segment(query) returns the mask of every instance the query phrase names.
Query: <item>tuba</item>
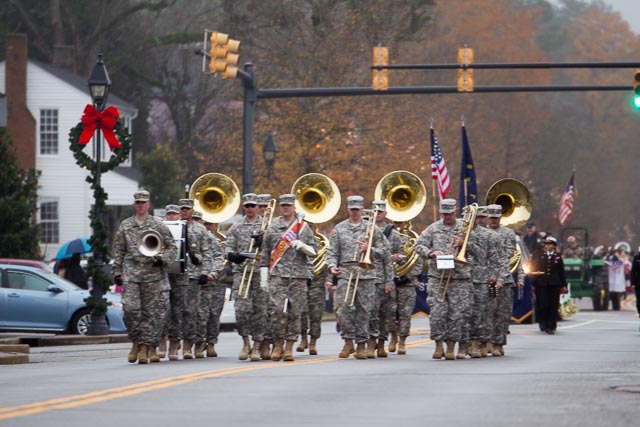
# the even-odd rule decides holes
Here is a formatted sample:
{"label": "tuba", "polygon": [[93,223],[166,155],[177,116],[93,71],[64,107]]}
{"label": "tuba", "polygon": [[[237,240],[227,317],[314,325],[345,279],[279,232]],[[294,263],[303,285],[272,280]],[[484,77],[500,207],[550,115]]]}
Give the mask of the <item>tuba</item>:
{"label": "tuba", "polygon": [[[503,213],[500,224],[506,226],[515,230],[523,226],[529,219],[532,213],[532,202],[531,195],[525,184],[518,180],[510,178],[506,178],[497,181],[490,187],[485,198],[485,204],[501,204]],[[510,259],[510,273],[515,272],[523,258],[523,253],[518,242],[516,242],[515,251],[513,255]]]}
{"label": "tuba", "polygon": [[407,276],[420,257],[415,251],[415,246],[420,235],[411,228],[410,221],[417,216],[425,206],[427,198],[426,189],[422,180],[411,172],[403,171],[394,171],[384,176],[378,183],[375,189],[375,199],[387,201],[387,218],[393,221],[400,222],[409,221],[400,232],[407,239],[404,248],[405,261],[401,263],[394,262],[394,268],[397,276]]}
{"label": "tuba", "polygon": [[324,235],[317,231],[317,224],[323,223],[332,219],[339,211],[341,204],[341,196],[337,185],[332,179],[325,175],[317,173],[311,173],[302,176],[296,180],[291,189],[291,193],[295,195],[295,208],[297,212],[304,213],[306,222],[316,224],[314,232],[316,238],[317,248],[317,254],[313,261],[315,277],[320,275],[325,265],[329,247],[329,239]]}
{"label": "tuba", "polygon": [[196,179],[190,188],[189,194],[189,198],[194,200],[194,209],[202,212],[204,221],[211,223],[218,224],[223,222],[235,215],[239,208],[241,199],[239,190],[235,182],[225,175],[218,173],[207,173]]}
{"label": "tuba", "polygon": [[153,257],[157,255],[161,252],[163,245],[163,240],[162,236],[157,231],[153,230],[146,230],[142,235],[140,239],[140,244],[138,248],[139,252],[143,255],[149,257]]}

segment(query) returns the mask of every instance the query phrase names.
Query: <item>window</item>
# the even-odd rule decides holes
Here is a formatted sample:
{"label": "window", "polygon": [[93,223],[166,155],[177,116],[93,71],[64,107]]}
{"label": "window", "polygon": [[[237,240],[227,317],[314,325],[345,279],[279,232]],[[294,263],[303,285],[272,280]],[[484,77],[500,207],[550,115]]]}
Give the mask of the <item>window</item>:
{"label": "window", "polygon": [[9,288],[16,289],[28,290],[37,291],[47,291],[50,283],[49,283],[41,278],[30,274],[16,271],[8,271],[8,278]]}
{"label": "window", "polygon": [[52,109],[42,109],[40,112],[40,154],[45,155],[58,155],[58,110]]}
{"label": "window", "polygon": [[59,243],[59,224],[58,201],[48,201],[46,202],[41,202],[39,211],[40,215],[41,235],[41,242],[54,244]]}

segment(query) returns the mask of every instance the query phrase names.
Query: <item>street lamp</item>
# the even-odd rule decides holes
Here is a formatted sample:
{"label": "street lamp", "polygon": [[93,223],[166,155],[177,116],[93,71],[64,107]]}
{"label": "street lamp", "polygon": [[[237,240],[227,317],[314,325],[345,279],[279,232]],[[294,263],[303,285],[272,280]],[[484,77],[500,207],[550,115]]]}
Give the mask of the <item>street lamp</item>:
{"label": "street lamp", "polygon": [[276,153],[277,150],[275,144],[273,137],[270,132],[263,144],[263,153],[264,159],[267,165],[268,171],[268,180],[272,179],[273,169],[275,161]]}
{"label": "street lamp", "polygon": [[[102,226],[104,217],[105,203],[104,199],[96,197],[94,206],[95,214],[92,218],[93,232],[93,286],[90,294],[94,304],[101,302],[104,296],[104,290],[100,279],[105,257],[104,248],[106,244],[106,237]],[[89,89],[93,104],[97,111],[101,112],[105,107],[111,85],[111,81],[108,75],[107,70],[102,58],[102,54],[98,54],[98,58],[88,81]],[[109,331],[103,310],[93,308],[86,335],[107,335]],[[95,134],[95,173],[94,184],[96,188],[101,188],[101,164],[102,156],[100,132],[99,126]]]}

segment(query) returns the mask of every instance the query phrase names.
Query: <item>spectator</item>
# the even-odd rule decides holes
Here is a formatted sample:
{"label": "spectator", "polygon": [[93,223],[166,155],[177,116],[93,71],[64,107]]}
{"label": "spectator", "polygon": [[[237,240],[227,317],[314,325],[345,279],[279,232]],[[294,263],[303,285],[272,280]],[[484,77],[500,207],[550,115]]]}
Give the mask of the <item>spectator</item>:
{"label": "spectator", "polygon": [[630,282],[634,288],[636,297],[636,308],[640,317],[640,249],[639,247],[638,252],[633,258],[631,267]]}
{"label": "spectator", "polygon": [[80,254],[76,253],[73,254],[71,259],[66,260],[66,269],[63,277],[83,289],[88,289],[87,280],[84,271],[80,265]]}
{"label": "spectator", "polygon": [[523,238],[524,243],[527,250],[530,255],[542,249],[542,240],[537,232],[535,223],[530,221],[526,225],[526,234]]}
{"label": "spectator", "polygon": [[584,257],[584,247],[578,246],[578,242],[574,236],[569,236],[567,239],[567,247],[563,250],[562,255],[564,259],[568,258],[572,258],[583,259]]}
{"label": "spectator", "polygon": [[613,310],[620,310],[620,301],[621,295],[623,295],[625,291],[625,273],[623,260],[620,259],[619,254],[620,250],[616,251],[611,251],[607,257],[605,262],[608,267],[609,288],[609,292]]}

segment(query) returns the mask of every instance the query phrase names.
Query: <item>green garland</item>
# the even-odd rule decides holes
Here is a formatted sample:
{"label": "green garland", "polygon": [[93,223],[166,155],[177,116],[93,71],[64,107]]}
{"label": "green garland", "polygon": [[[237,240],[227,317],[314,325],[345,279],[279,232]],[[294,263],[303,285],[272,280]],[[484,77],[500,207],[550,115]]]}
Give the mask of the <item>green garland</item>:
{"label": "green garland", "polygon": [[[122,147],[114,149],[108,162],[101,162],[101,172],[107,172],[113,169],[125,161],[129,157],[132,143],[131,136],[127,128],[119,118],[114,128],[114,132]],[[78,143],[80,135],[85,127],[81,122],[70,130],[69,137],[70,149],[73,153],[77,164],[84,169],[95,171],[96,162],[88,155],[84,151],[84,147]]]}

